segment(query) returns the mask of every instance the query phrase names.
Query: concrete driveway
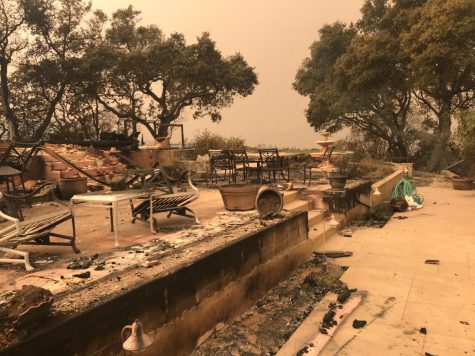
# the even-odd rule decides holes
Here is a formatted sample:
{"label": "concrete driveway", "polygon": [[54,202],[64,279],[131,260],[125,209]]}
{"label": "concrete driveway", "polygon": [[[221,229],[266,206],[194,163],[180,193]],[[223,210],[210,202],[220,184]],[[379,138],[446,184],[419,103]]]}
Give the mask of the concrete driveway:
{"label": "concrete driveway", "polygon": [[[337,250],[354,251],[351,258],[337,259],[337,263],[350,266],[341,279],[351,288],[367,291],[367,298],[339,328],[324,350],[323,355],[475,355],[475,191],[457,191],[446,188],[425,187],[418,190],[425,198],[424,209],[396,214],[407,216],[407,219],[391,219],[384,228],[361,228],[356,230],[351,238],[335,236],[323,246],[321,250]],[[353,329],[352,324],[354,319],[365,320],[369,323],[363,329]],[[428,259],[439,260],[440,264],[425,264]]]}

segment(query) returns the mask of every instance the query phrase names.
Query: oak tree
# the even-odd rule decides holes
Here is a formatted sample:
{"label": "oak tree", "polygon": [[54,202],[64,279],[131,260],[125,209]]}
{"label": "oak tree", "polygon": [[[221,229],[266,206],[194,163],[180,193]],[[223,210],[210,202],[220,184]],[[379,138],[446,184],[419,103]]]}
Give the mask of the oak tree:
{"label": "oak tree", "polygon": [[[177,120],[188,107],[194,118],[207,117],[216,122],[221,119],[220,109],[229,106],[237,96],[245,97],[251,94],[258,83],[256,74],[239,53],[226,57],[222,55],[208,33],[204,33],[196,39],[195,43],[187,44],[183,35],[176,33],[166,36],[155,26],[140,26],[138,17],[139,12],[130,7],[114,12],[110,26],[107,30],[103,44],[90,53],[89,60],[90,66],[88,90],[95,95],[101,104],[120,119],[143,125],[155,138],[167,136],[168,125]],[[158,131],[154,130],[155,125],[159,127]]]}
{"label": "oak tree", "polygon": [[[41,139],[53,120],[57,107],[69,86],[74,85],[81,80],[79,69],[85,50],[94,39],[94,31],[91,31],[86,20],[90,13],[91,4],[80,0],[20,0],[1,2],[1,16],[2,34],[0,49],[0,67],[2,110],[3,116],[8,123],[11,139],[36,140]],[[14,73],[8,73],[8,69],[13,65],[15,69]]]}
{"label": "oak tree", "polygon": [[321,29],[319,40],[312,45],[310,58],[306,59],[297,73],[294,87],[300,94],[310,97],[310,102],[306,113],[309,123],[317,130],[324,130],[334,132],[346,127],[361,131],[372,137],[376,137],[385,141],[392,156],[407,156],[408,152],[405,140],[405,133],[411,98],[411,92],[407,84],[403,58],[399,54],[398,47],[391,32],[366,33],[364,26],[354,27],[337,23]]}
{"label": "oak tree", "polygon": [[[344,127],[356,128],[369,136],[385,140],[392,155],[408,155],[415,136],[431,142],[432,149],[427,166],[430,170],[437,170],[445,166],[453,116],[459,110],[474,106],[475,84],[475,3],[471,0],[367,0],[361,9],[362,17],[355,27],[336,24],[322,28],[319,39],[311,46],[311,56],[305,60],[297,74],[294,87],[300,94],[308,96],[310,100],[307,112],[307,120],[316,129],[338,130]],[[420,112],[425,113],[414,120],[422,123],[417,125],[412,121]]]}
{"label": "oak tree", "polygon": [[411,61],[411,81],[414,95],[421,105],[425,106],[436,118],[435,136],[433,148],[428,164],[429,170],[437,170],[443,168],[446,164],[448,143],[451,136],[452,121],[455,113],[459,110],[467,109],[475,104],[475,2],[471,0],[429,0],[422,6],[414,7],[412,15],[407,17],[410,26],[401,35],[401,49]]}

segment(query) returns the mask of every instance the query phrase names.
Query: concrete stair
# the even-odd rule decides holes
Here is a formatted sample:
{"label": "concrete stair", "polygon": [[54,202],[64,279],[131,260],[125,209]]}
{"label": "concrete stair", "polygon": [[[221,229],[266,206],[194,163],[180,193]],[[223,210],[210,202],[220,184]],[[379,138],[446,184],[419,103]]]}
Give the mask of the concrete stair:
{"label": "concrete stair", "polygon": [[328,218],[330,215],[327,209],[317,209],[314,207],[322,207],[321,201],[322,193],[321,191],[306,191],[308,190],[300,191],[297,190],[284,193],[284,208],[288,211],[295,211],[299,210],[308,212],[308,225],[309,231],[308,233],[309,239],[314,240],[312,243],[312,247],[316,249],[328,239],[329,239],[336,233],[336,228],[331,226]]}
{"label": "concrete stair", "polygon": [[284,193],[284,205],[289,204],[297,200],[300,200],[300,192],[297,190],[293,190],[295,191],[289,191]]}
{"label": "concrete stair", "polygon": [[313,226],[321,222],[327,217],[328,217],[328,213],[327,211],[315,210],[310,210],[308,213],[308,221],[309,227]]}
{"label": "concrete stair", "polygon": [[284,208],[288,211],[293,211],[302,210],[308,212],[308,224],[311,231],[313,226],[321,223],[328,215],[328,212],[325,210],[318,210],[314,209],[314,202],[310,199],[305,199],[305,195],[296,189],[295,191],[285,192],[284,195]]}
{"label": "concrete stair", "polygon": [[311,202],[307,201],[300,200],[296,200],[289,203],[285,203],[284,201],[284,209],[286,209],[288,211],[295,211],[299,210],[308,211],[312,209]]}
{"label": "concrete stair", "polygon": [[309,231],[308,233],[309,239],[315,240],[315,242],[314,246],[317,247],[324,243],[327,239],[331,238],[335,233],[336,231],[335,227],[330,226],[328,221],[323,220],[311,226],[309,226]]}

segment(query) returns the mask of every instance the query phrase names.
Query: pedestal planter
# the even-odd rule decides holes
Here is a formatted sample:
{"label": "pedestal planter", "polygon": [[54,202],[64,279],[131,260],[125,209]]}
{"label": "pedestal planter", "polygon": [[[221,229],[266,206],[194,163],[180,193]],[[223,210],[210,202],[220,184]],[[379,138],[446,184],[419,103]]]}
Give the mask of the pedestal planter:
{"label": "pedestal planter", "polygon": [[235,210],[240,211],[253,210],[255,207],[256,197],[260,187],[259,185],[241,184],[232,184],[219,187],[220,192],[226,209],[229,210]]}
{"label": "pedestal planter", "polygon": [[339,190],[343,190],[345,187],[347,179],[347,176],[341,175],[332,175],[328,177],[329,183],[333,190],[334,189]]}
{"label": "pedestal planter", "polygon": [[452,178],[453,188],[456,190],[471,190],[473,187],[473,178],[461,177],[454,177]]}

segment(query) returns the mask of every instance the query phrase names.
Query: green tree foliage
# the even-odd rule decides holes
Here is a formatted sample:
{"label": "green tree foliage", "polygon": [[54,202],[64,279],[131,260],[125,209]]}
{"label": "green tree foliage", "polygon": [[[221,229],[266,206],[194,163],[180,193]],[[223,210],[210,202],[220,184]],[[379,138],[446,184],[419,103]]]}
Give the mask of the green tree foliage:
{"label": "green tree foliage", "polygon": [[437,121],[433,151],[429,161],[428,168],[434,170],[442,168],[446,163],[447,146],[451,133],[451,126],[454,113],[460,109],[465,109],[475,104],[475,2],[471,0],[428,0],[424,5],[415,8],[412,15],[408,19],[411,26],[401,34],[401,48],[410,59],[411,67],[411,80],[414,94],[420,103],[424,106],[436,117]]}
{"label": "green tree foliage", "polygon": [[[117,119],[131,121],[135,130],[138,123],[142,124],[157,136],[166,136],[167,125],[179,118],[185,108],[190,108],[195,118],[209,116],[214,122],[222,119],[218,109],[231,105],[236,96],[244,97],[253,93],[258,77],[240,54],[223,57],[207,33],[199,37],[195,43],[187,45],[182,34],[172,34],[166,38],[157,26],[140,26],[138,18],[139,13],[131,7],[116,11],[110,20],[100,11],[91,12],[91,3],[84,0],[0,0],[0,135],[5,134],[7,126],[11,139],[38,140],[46,135],[66,135],[72,138],[97,138],[107,119],[104,110]],[[154,133],[154,124],[161,124],[159,133]],[[77,129],[83,131],[82,135],[76,134]]]}
{"label": "green tree foliage", "polygon": [[17,120],[12,109],[9,76],[12,67],[12,63],[16,58],[27,46],[27,42],[26,35],[23,31],[25,27],[26,17],[24,12],[19,3],[8,0],[0,0],[0,92],[1,108],[2,136],[6,135],[4,128],[8,127],[11,136],[16,136],[18,133]]}
{"label": "green tree foliage", "polygon": [[356,25],[346,26],[340,23],[324,26],[320,31],[320,37],[311,47],[311,53],[298,70],[293,87],[302,95],[309,97],[310,101],[306,113],[309,124],[317,130],[337,131],[345,127],[358,131],[368,138],[385,141],[390,155],[403,156],[417,152],[416,142],[426,146],[428,140],[433,147],[428,166],[432,171],[444,166],[453,113],[457,110],[474,104],[475,72],[474,40],[475,36],[475,3],[471,0],[367,0],[361,10],[362,16]]}
{"label": "green tree foliage", "polygon": [[403,59],[399,54],[398,47],[394,40],[394,35],[387,31],[375,33],[359,31],[353,26],[348,27],[340,23],[325,27],[320,31],[320,39],[312,45],[310,58],[305,60],[297,74],[294,88],[301,94],[311,98],[307,113],[308,122],[317,130],[337,131],[344,127],[365,131],[373,137],[383,139],[392,155],[407,156],[407,150],[404,134],[411,97],[405,78]]}
{"label": "green tree foliage", "polygon": [[[155,26],[140,26],[138,19],[139,12],[131,7],[114,12],[110,27],[106,30],[105,41],[94,50],[90,52],[89,59],[90,64],[88,89],[106,109],[115,114],[119,119],[130,120],[135,124],[142,124],[156,137],[167,136],[167,125],[178,119],[185,108],[191,109],[194,118],[209,117],[214,121],[218,121],[222,118],[219,109],[231,105],[236,96],[244,97],[251,94],[258,82],[256,74],[239,53],[224,58],[207,33],[202,34],[193,44],[187,44],[182,34],[174,33],[167,37]],[[160,125],[160,130],[155,133],[153,123]]]}
{"label": "green tree foliage", "polygon": [[241,149],[245,147],[245,139],[238,137],[225,137],[207,130],[202,131],[197,133],[191,141],[190,146],[194,148],[194,155],[206,155],[210,149]]}
{"label": "green tree foliage", "polygon": [[[94,31],[90,31],[85,21],[90,11],[91,5],[81,0],[20,0],[16,1],[4,1],[0,5],[9,11],[3,11],[2,25],[4,26],[4,50],[0,51],[1,79],[2,113],[9,125],[11,138],[31,141],[40,139],[48,128],[54,118],[57,107],[70,86],[76,85],[80,80],[79,69],[85,50],[93,39]],[[10,76],[8,71],[10,64],[14,64],[15,70]],[[18,26],[12,27],[12,18]],[[7,31],[9,25],[12,31]]]}

